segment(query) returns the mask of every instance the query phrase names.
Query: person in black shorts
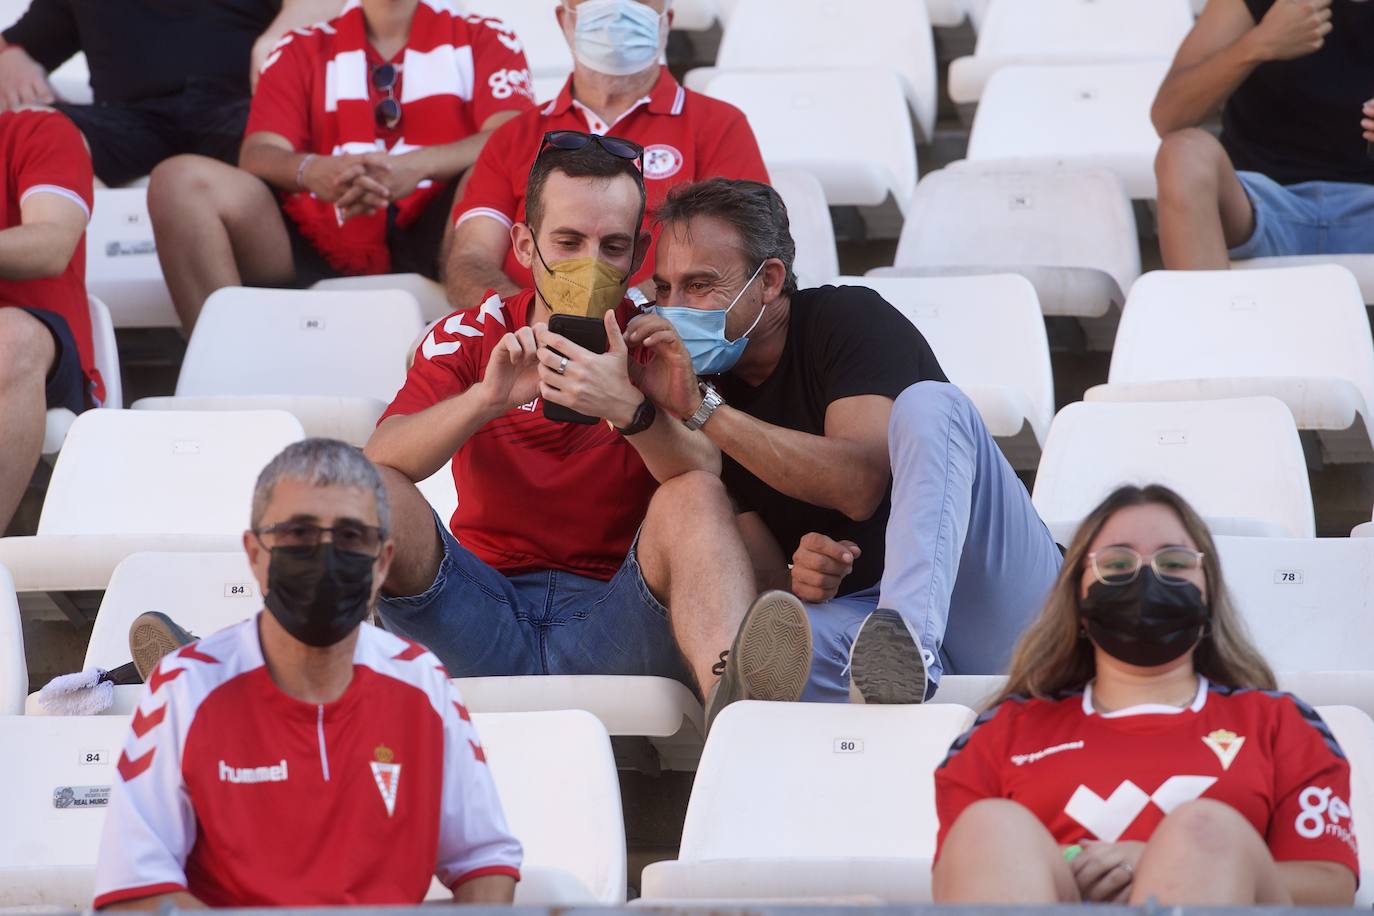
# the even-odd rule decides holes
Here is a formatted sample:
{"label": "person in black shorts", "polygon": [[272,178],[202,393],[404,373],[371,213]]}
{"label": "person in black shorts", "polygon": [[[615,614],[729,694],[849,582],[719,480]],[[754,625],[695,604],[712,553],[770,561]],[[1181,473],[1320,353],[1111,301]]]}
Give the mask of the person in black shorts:
{"label": "person in black shorts", "polygon": [[[234,164],[249,110],[251,57],[258,64],[283,32],[337,15],[342,0],[198,0],[176,3],[147,0],[33,0],[25,14],[0,35],[0,111],[27,104],[53,104],[78,126],[90,147],[96,176],[109,187],[147,176],[158,163],[178,153],[197,153]],[[86,53],[95,103],[83,106],[56,99],[46,75],[78,52]]]}

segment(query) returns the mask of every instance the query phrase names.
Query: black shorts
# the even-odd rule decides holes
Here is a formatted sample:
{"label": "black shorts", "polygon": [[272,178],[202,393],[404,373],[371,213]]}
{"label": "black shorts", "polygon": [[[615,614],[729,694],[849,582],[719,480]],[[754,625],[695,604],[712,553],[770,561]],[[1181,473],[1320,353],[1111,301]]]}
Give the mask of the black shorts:
{"label": "black shorts", "polygon": [[[396,209],[388,209],[387,245],[390,252],[392,273],[416,273],[438,282],[440,250],[448,221],[458,180],[455,179],[433,198],[417,220],[408,227],[400,228],[395,225]],[[348,276],[333,267],[310,241],[303,236],[293,219],[284,213],[283,218],[291,244],[296,274],[295,287],[309,288],[319,281]]]}
{"label": "black shorts", "polygon": [[46,326],[54,339],[56,350],[56,357],[48,375],[46,386],[46,405],[48,409],[66,408],[79,415],[89,406],[87,398],[87,380],[81,365],[79,350],[68,324],[63,317],[54,312],[19,306],[22,310],[36,318]]}
{"label": "black shorts", "polygon": [[213,79],[192,78],[180,94],[130,103],[101,103],[90,105],[58,103],[54,106],[74,122],[90,146],[95,174],[108,186],[119,186],[149,174],[158,163],[177,154],[200,154],[236,165],[251,102],[247,92]]}

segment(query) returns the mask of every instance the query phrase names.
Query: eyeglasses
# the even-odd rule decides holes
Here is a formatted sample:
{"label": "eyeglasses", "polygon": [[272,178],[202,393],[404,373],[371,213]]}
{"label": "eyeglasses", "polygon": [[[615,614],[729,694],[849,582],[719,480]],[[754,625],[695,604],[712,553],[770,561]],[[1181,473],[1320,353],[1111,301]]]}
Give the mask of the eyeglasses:
{"label": "eyeglasses", "polygon": [[1108,585],[1125,585],[1134,581],[1145,563],[1149,564],[1158,579],[1165,584],[1180,585],[1189,583],[1188,574],[1201,568],[1204,553],[1183,547],[1165,547],[1146,557],[1129,547],[1115,546],[1087,554],[1090,567],[1099,582]]}
{"label": "eyeglasses", "polygon": [[375,557],[379,555],[386,532],[380,527],[347,522],[331,527],[324,527],[306,523],[289,521],[253,530],[256,537],[270,550],[281,548],[317,548],[324,540],[327,533],[328,539],[339,551]]}
{"label": "eyeglasses", "polygon": [[387,62],[371,70],[371,85],[378,92],[386,93],[386,97],[376,104],[374,115],[377,126],[389,130],[395,129],[401,121],[403,112],[400,102],[396,99],[394,94],[400,79],[400,67]]}

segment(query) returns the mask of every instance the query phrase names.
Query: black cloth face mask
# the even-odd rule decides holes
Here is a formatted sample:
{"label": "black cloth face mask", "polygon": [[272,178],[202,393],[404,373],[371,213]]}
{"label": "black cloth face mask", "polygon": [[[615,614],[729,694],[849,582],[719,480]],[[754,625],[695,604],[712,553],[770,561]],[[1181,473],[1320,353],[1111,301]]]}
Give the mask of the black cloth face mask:
{"label": "black cloth face mask", "polygon": [[1172,662],[1188,652],[1199,642],[1211,616],[1199,588],[1191,583],[1168,584],[1161,581],[1150,567],[1145,567],[1130,584],[1116,585],[1093,582],[1080,605],[1080,617],[1090,638],[1106,653],[1124,663],[1140,667],[1155,667]]}
{"label": "black cloth face mask", "polygon": [[280,625],[294,638],[315,648],[331,646],[346,638],[367,615],[372,597],[374,556],[337,550],[333,543],[322,543],[313,547],[278,547],[271,551],[265,605]]}

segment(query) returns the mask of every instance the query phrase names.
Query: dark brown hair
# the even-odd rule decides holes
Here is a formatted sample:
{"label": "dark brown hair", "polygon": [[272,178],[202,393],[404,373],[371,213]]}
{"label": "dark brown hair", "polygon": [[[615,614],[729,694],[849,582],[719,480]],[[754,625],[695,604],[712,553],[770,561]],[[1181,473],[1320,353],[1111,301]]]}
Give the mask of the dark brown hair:
{"label": "dark brown hair", "polygon": [[794,269],[796,247],[791,232],[786,204],[771,186],[755,181],[716,178],[674,188],[656,214],[656,223],[661,226],[669,224],[685,224],[698,217],[714,217],[733,227],[739,235],[741,252],[750,273],[769,259],[780,259],[787,271],[782,292],[789,295],[797,291],[798,284]]}

